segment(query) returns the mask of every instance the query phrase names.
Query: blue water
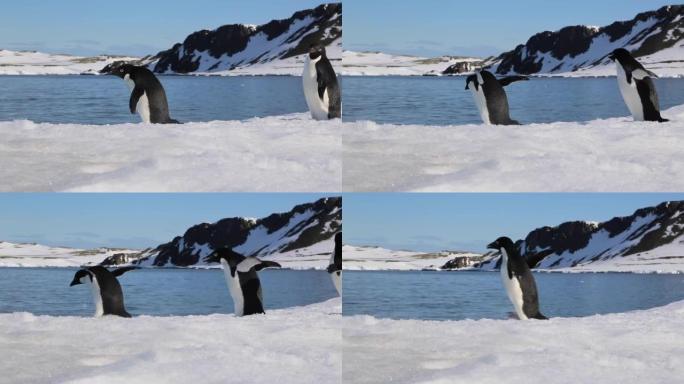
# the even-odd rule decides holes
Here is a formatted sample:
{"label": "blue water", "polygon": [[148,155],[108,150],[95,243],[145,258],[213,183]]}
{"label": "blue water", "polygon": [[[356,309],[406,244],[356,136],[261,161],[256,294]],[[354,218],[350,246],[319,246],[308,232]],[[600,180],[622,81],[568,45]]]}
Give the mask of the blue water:
{"label": "blue water", "polygon": [[[452,77],[345,77],[342,90],[344,103],[343,116],[344,121],[370,120],[382,123],[440,125],[482,123],[470,92],[465,89],[465,76]],[[616,78],[533,78],[528,81],[514,83],[505,88],[508,96],[511,117],[524,124],[560,121],[584,121],[602,118],[629,116],[629,112],[620,95]],[[684,104],[684,78],[655,80],[662,109]]]}
{"label": "blue water", "polygon": [[[484,318],[505,319],[513,309],[506,295],[498,272],[441,272],[419,271],[404,272],[370,271],[345,271],[343,282],[343,315],[366,314],[381,318],[443,320],[479,319]],[[576,317],[652,308],[684,299],[684,275],[626,274],[619,273],[601,274],[581,274],[535,273],[540,299],[540,310],[548,317]]]}
{"label": "blue water", "polygon": [[[122,79],[112,76],[0,76],[0,121],[26,119],[39,122],[94,124],[139,123],[140,117],[130,113],[128,105],[131,92]],[[308,111],[302,89],[301,78],[291,76],[233,77],[158,76],[167,93],[171,116],[181,122],[223,120],[236,120]]]}
{"label": "blue water", "polygon": [[[222,270],[162,269],[141,269],[128,272],[118,278],[123,289],[126,308],[132,315],[197,315],[217,313],[233,313],[233,305]],[[83,285],[68,287],[77,269],[65,268],[0,268],[0,313],[23,312],[50,315],[93,316],[94,310],[90,289]],[[338,296],[326,271],[265,270],[259,273],[266,310],[312,304]]]}

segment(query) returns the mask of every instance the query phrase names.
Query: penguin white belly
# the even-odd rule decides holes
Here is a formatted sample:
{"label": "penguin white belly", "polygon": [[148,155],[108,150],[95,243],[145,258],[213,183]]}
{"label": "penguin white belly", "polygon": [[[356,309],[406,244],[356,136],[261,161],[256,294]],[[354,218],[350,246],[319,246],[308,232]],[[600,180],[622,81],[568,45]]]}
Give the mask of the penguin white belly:
{"label": "penguin white belly", "polygon": [[505,257],[503,257],[501,268],[500,267],[502,281],[507,294],[514,307],[516,313],[519,319],[526,320],[527,318],[523,311],[523,294],[518,280],[514,276],[511,280],[508,275],[507,261]]}
{"label": "penguin white belly", "polygon": [[480,85],[476,91],[473,86],[471,86],[470,89],[473,95],[474,100],[484,124],[490,125],[491,124],[488,111],[486,98],[483,89]]}
{"label": "penguin white belly", "polygon": [[341,276],[342,272],[340,271],[336,271],[330,274],[334,285],[337,291],[340,296],[342,295],[342,278]]}
{"label": "penguin white belly", "polygon": [[639,96],[636,84],[636,80],[632,79],[631,85],[627,81],[626,73],[620,63],[616,64],[617,70],[617,79],[620,91],[624,101],[633,117],[635,121],[644,121],[643,105]]}
{"label": "penguin white belly", "polygon": [[94,316],[96,317],[100,317],[104,315],[103,304],[99,285],[96,279],[93,279],[91,283],[89,278],[87,283],[89,283],[93,297],[95,307],[95,311]]}
{"label": "penguin white belly", "polygon": [[328,118],[329,101],[327,92],[327,88],[324,92],[323,99],[322,101],[318,94],[318,84],[315,64],[320,58],[315,61],[309,60],[311,59],[306,60],[302,77],[303,81],[303,87],[306,101],[313,118],[317,120],[327,120]]}
{"label": "penguin white belly", "polygon": [[[144,123],[151,123],[150,117],[149,100],[145,92],[137,102],[136,106],[136,110],[139,115]],[[128,86],[131,91],[135,88],[135,83],[131,78],[130,80],[130,75],[126,74],[124,80]]]}
{"label": "penguin white belly", "polygon": [[225,278],[234,304],[234,312],[236,316],[243,316],[244,312],[244,298],[237,274],[237,271],[235,277],[231,276],[230,272],[230,268],[225,260],[221,259],[221,263],[223,267],[224,273]]}
{"label": "penguin white belly", "polygon": [[136,110],[144,123],[151,123],[150,115],[149,102],[149,101],[147,96],[145,92],[140,98],[136,106]]}

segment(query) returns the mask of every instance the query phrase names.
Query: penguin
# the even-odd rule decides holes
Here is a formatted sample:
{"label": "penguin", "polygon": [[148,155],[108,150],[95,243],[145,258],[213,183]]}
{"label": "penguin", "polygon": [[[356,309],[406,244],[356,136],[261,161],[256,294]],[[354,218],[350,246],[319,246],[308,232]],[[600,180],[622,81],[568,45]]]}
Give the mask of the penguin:
{"label": "penguin", "polygon": [[342,293],[342,283],[341,279],[342,267],[342,233],[338,232],[335,236],[335,244],[334,251],[331,256],[327,271],[330,275],[334,285],[340,297]]}
{"label": "penguin", "polygon": [[303,79],[303,87],[306,101],[313,119],[318,120],[324,120],[337,118],[341,118],[341,96],[337,78],[334,70],[326,55],[325,47],[318,45],[312,45],[305,63],[302,77]]}
{"label": "penguin", "polygon": [[154,74],[147,68],[140,66],[136,66],[129,64],[125,64],[112,68],[110,73],[123,79],[132,91],[129,102],[129,107],[132,114],[138,113],[144,123],[165,124],[178,124],[178,121],[170,118],[168,104],[165,91],[162,85]]}
{"label": "penguin", "polygon": [[500,272],[504,287],[519,319],[523,320],[530,319],[547,319],[539,310],[538,295],[535,280],[526,261],[519,253],[516,247],[510,238],[506,237],[501,237],[489,244],[487,248],[500,251],[501,255]]}
{"label": "penguin", "polygon": [[94,316],[99,317],[106,315],[113,315],[130,318],[131,316],[125,309],[122,289],[116,277],[120,276],[124,273],[130,270],[137,269],[137,267],[123,267],[110,271],[101,266],[84,267],[76,272],[70,286],[82,284],[90,285],[96,310]]}
{"label": "penguin", "polygon": [[668,120],[661,117],[659,107],[659,102],[655,87],[651,77],[657,78],[657,75],[650,71],[645,69],[626,49],[620,48],[613,51],[608,57],[616,62],[618,85],[623,98],[635,121],[646,121],[667,122]]}
{"label": "penguin", "polygon": [[229,290],[234,303],[234,312],[236,316],[242,316],[265,313],[263,305],[263,299],[260,280],[256,272],[266,268],[273,267],[280,268],[281,265],[272,261],[261,260],[255,257],[246,257],[228,248],[223,248],[215,251],[210,260],[214,261],[218,260],[221,263]]}
{"label": "penguin", "polygon": [[472,94],[482,119],[485,124],[506,125],[519,125],[519,122],[511,119],[509,115],[509,107],[507,97],[503,87],[508,85],[516,81],[529,80],[524,76],[511,76],[498,79],[492,74],[485,70],[481,70],[467,77],[465,89],[470,90]]}

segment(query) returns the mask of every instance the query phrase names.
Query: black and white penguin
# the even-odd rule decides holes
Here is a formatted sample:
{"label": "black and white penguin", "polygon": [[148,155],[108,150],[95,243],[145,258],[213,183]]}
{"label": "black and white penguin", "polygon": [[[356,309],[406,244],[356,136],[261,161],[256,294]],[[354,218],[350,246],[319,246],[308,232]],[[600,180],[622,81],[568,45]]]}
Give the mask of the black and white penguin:
{"label": "black and white penguin", "polygon": [[616,62],[618,85],[623,98],[635,121],[649,121],[666,122],[668,120],[661,117],[660,112],[659,102],[655,87],[651,77],[657,78],[657,75],[650,71],[645,69],[626,49],[621,48],[613,51],[608,57]]}
{"label": "black and white penguin", "polygon": [[331,256],[327,271],[330,275],[334,285],[339,295],[343,294],[342,293],[342,279],[341,275],[342,271],[342,233],[338,232],[335,236],[334,240],[335,242],[334,252]]}
{"label": "black and white penguin", "polygon": [[125,64],[112,68],[110,73],[124,79],[127,84],[132,91],[129,102],[129,107],[132,114],[138,113],[144,123],[149,123],[159,124],[180,123],[176,120],[170,118],[168,104],[165,91],[162,85],[154,74],[147,68],[140,66],[136,66],[129,64]]}
{"label": "black and white penguin", "polygon": [[472,94],[482,119],[485,124],[505,125],[519,125],[517,121],[511,119],[509,115],[509,107],[506,93],[503,87],[508,85],[515,81],[528,80],[526,76],[511,76],[498,79],[492,74],[485,70],[481,70],[467,77],[465,89],[470,90]]}
{"label": "black and white penguin", "polygon": [[501,255],[500,271],[504,287],[509,298],[513,305],[518,318],[522,320],[531,319],[548,319],[539,312],[538,295],[535,280],[526,261],[519,253],[511,239],[507,237],[501,237],[489,244],[487,248],[500,251]]}
{"label": "black and white penguin", "polygon": [[229,290],[234,303],[234,312],[236,316],[243,316],[261,313],[265,313],[263,305],[263,299],[261,285],[259,278],[256,272],[266,268],[273,267],[280,268],[281,265],[272,261],[261,260],[255,257],[246,257],[228,248],[217,249],[210,259],[217,260],[221,263]]}
{"label": "black and white penguin", "polygon": [[303,77],[303,87],[306,101],[313,118],[317,120],[325,120],[341,117],[341,94],[337,78],[334,70],[326,55],[325,48],[319,45],[315,45],[310,48],[309,54],[304,65]]}
{"label": "black and white penguin", "polygon": [[132,317],[125,309],[122,289],[117,279],[117,277],[130,270],[138,268],[136,267],[125,267],[110,271],[101,266],[94,266],[92,267],[86,267],[76,272],[70,286],[81,284],[90,285],[95,306],[95,317],[99,317],[105,315],[115,315],[123,317]]}

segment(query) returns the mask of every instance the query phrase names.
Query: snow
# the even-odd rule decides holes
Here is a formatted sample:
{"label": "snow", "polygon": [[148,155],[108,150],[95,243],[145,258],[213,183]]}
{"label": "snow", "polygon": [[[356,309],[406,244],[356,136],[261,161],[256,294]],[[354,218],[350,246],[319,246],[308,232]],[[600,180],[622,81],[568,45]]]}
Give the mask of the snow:
{"label": "snow", "polygon": [[684,300],[663,307],[647,310],[579,318],[553,318],[547,321],[488,320],[436,321],[378,319],[368,316],[345,317],[343,324],[343,348],[344,358],[343,375],[345,382],[362,383],[390,382],[395,383],[530,383],[596,383],[600,382],[639,383],[678,383],[684,375],[684,344],[681,337],[681,330],[684,325]]}
{"label": "snow", "polygon": [[53,247],[37,244],[27,244],[4,242],[0,241],[0,267],[78,267],[84,265],[94,265],[99,263],[107,257],[120,253],[130,254],[140,252],[136,250],[102,248],[88,250],[64,247]]}
{"label": "snow", "polygon": [[[79,267],[85,265],[98,265],[106,258],[115,254],[124,253],[132,256],[127,260],[131,263],[141,257],[149,257],[144,262],[135,265],[139,267],[153,267],[152,263],[157,253],[154,249],[149,249],[144,251],[136,250],[101,248],[88,250],[64,247],[53,247],[37,244],[28,244],[4,242],[0,242],[0,267]],[[334,238],[332,237],[309,246],[284,252],[276,252],[258,256],[262,258],[279,262],[283,268],[298,270],[325,270],[329,264],[330,256],[334,249]],[[216,263],[208,264],[201,260],[212,252],[208,244],[193,244],[194,253],[200,252],[200,262],[189,268],[221,268],[220,264]],[[168,263],[167,267],[176,267]]]}
{"label": "snow", "polygon": [[346,51],[346,49],[343,53],[342,75],[351,76],[385,76],[389,75],[398,76],[408,76],[439,75],[451,65],[460,62],[467,62],[478,63],[482,61],[478,58],[445,56],[433,58],[429,58],[405,55],[395,55],[379,52],[366,52]]}
{"label": "snow", "polygon": [[344,270],[409,270],[438,269],[447,262],[458,256],[481,256],[473,253],[457,253],[448,251],[432,253],[398,250],[391,250],[380,247],[376,247],[343,245],[343,266]]}
{"label": "snow", "polygon": [[344,164],[343,177],[345,191],[445,191],[454,192],[477,191],[503,192],[552,191],[574,192],[579,191],[658,191],[656,192],[684,190],[684,164],[678,160],[684,143],[681,123],[684,119],[684,104],[663,111],[663,116],[670,119],[670,123],[633,122],[631,117],[601,119],[585,122],[561,122],[515,126],[486,126],[482,125],[436,126],[379,124],[367,121],[345,123],[343,157]]}
{"label": "snow", "polygon": [[93,57],[88,57],[74,56],[62,54],[52,54],[28,51],[18,51],[0,50],[0,75],[68,75],[91,74],[99,74],[99,71],[107,65],[115,61],[124,60],[138,60],[138,58],[113,56],[104,55]]}
{"label": "snow", "polygon": [[341,381],[342,358],[341,343],[341,300],[337,298],[325,302],[307,306],[267,311],[266,315],[239,317],[222,314],[202,316],[163,317],[141,316],[129,319],[114,317],[94,318],[37,316],[27,313],[0,314],[0,371],[4,382],[59,383],[188,383],[192,382],[211,383],[332,383]]}
{"label": "snow", "polygon": [[[300,213],[295,213],[286,225],[277,230],[272,232],[265,225],[261,224],[257,227],[252,229],[244,243],[233,249],[237,252],[246,255],[254,255],[258,256],[265,255],[276,252],[285,247],[292,241],[297,239],[299,235],[305,228],[298,228],[300,224],[308,220],[314,215],[314,211],[310,209]],[[293,236],[288,236],[293,229],[297,229]],[[316,225],[318,221],[314,221],[308,226]]]}
{"label": "snow", "polygon": [[36,123],[24,120],[0,122],[0,134],[3,138],[0,148],[2,191],[96,191],[119,192],[125,191],[184,192],[215,191],[229,192],[292,191],[339,191],[341,187],[341,120],[317,121],[311,119],[308,113],[293,114],[237,121],[217,121],[176,125],[131,124],[107,125],[89,125]]}

